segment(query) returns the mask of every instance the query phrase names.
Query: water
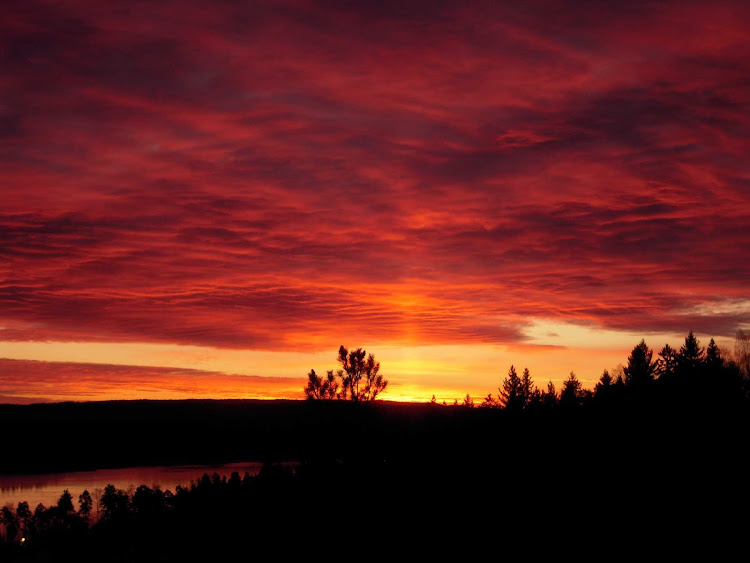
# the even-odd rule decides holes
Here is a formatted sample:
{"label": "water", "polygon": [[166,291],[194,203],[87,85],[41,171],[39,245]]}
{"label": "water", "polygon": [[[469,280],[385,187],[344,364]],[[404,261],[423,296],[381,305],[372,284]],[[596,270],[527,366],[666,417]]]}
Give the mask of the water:
{"label": "water", "polygon": [[151,467],[135,467],[76,472],[29,475],[0,475],[0,507],[10,504],[15,508],[20,501],[27,501],[32,511],[40,502],[47,507],[56,504],[64,489],[69,490],[78,509],[78,497],[86,488],[93,498],[99,498],[105,486],[111,484],[132,494],[138,486],[143,484],[152,487],[159,485],[162,490],[170,489],[173,493],[177,485],[185,487],[192,481],[197,481],[204,473],[230,476],[231,472],[238,472],[241,478],[246,471],[252,475],[260,471],[262,464],[255,462],[242,462],[220,465],[163,466]]}

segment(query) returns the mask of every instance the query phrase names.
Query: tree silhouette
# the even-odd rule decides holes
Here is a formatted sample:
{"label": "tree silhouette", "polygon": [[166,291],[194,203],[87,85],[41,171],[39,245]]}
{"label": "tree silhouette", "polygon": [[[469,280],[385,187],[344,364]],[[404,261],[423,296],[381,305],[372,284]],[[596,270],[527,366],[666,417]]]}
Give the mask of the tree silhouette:
{"label": "tree silhouette", "polygon": [[678,355],[678,366],[681,373],[686,374],[696,374],[705,360],[703,347],[702,349],[698,340],[695,336],[692,330],[690,330]]}
{"label": "tree silhouette", "polygon": [[678,352],[668,344],[666,344],[659,353],[659,357],[656,364],[655,373],[659,379],[668,380],[674,376],[678,367]]}
{"label": "tree silhouette", "polygon": [[132,498],[132,507],[138,516],[148,518],[154,518],[163,513],[166,508],[165,495],[158,486],[153,489],[145,485],[140,485],[136,490]]}
{"label": "tree silhouette", "polygon": [[28,537],[31,526],[32,516],[31,511],[27,502],[23,501],[18,503],[16,511],[16,515],[23,535]]}
{"label": "tree silhouette", "polygon": [[32,526],[35,532],[38,533],[46,528],[48,523],[48,512],[42,503],[39,503],[36,507],[33,514],[32,519]]}
{"label": "tree silhouette", "polygon": [[84,490],[79,496],[78,500],[79,506],[79,510],[78,512],[83,518],[88,519],[90,515],[93,505],[93,501],[91,496],[88,490]]}
{"label": "tree silhouette", "polygon": [[515,367],[511,365],[508,372],[508,376],[503,380],[502,385],[498,390],[500,394],[500,404],[505,408],[511,411],[521,411],[525,405],[525,401],[523,391],[523,383],[517,374]]}
{"label": "tree silhouette", "polygon": [[497,399],[490,393],[485,397],[479,407],[486,408],[496,408],[500,406]]}
{"label": "tree silhouette", "polygon": [[367,355],[365,350],[361,348],[349,351],[342,345],[339,350],[338,362],[343,366],[338,373],[342,381],[342,398],[354,401],[371,401],[387,388],[388,382],[379,373],[380,363],[376,361],[373,354]]}
{"label": "tree silhouette", "polygon": [[329,370],[325,379],[317,375],[313,368],[308,374],[308,380],[304,391],[306,398],[313,400],[326,400],[337,399],[358,402],[372,401],[387,388],[388,382],[379,372],[380,368],[380,363],[376,361],[373,354],[368,355],[364,349],[360,348],[350,351],[342,345],[339,349],[337,360],[343,367],[334,374],[333,370]]}
{"label": "tree silhouette", "polygon": [[640,387],[652,381],[656,365],[652,360],[653,352],[646,344],[644,339],[639,344],[634,347],[628,359],[628,365],[624,368],[625,384],[631,387]]}
{"label": "tree silhouette", "polygon": [[537,404],[540,399],[540,393],[534,384],[528,368],[525,368],[521,378],[521,394],[523,402],[523,407],[525,408],[531,405],[532,403]]}
{"label": "tree silhouette", "polygon": [[705,360],[707,367],[713,371],[722,368],[724,364],[724,360],[721,354],[721,352],[718,346],[713,338],[711,338],[705,354]]}
{"label": "tree silhouette", "polygon": [[[542,402],[542,395],[534,384],[528,368],[525,368],[522,377],[518,376],[515,368],[512,364],[507,376],[502,383],[502,387],[498,388],[499,393],[499,397],[497,401],[500,406],[512,411],[519,411],[524,409],[533,403],[536,405]],[[488,406],[492,405],[491,394],[485,400]]]}
{"label": "tree silhouette", "polygon": [[586,393],[582,386],[581,382],[577,378],[574,372],[571,371],[569,377],[564,381],[560,396],[560,405],[567,408],[580,406],[586,397]]}
{"label": "tree silhouette", "polygon": [[57,506],[58,510],[62,513],[67,514],[75,512],[72,496],[66,488],[58,500]]}
{"label": "tree silhouette", "polygon": [[463,405],[466,407],[470,408],[474,408],[474,401],[470,395],[471,394],[467,393],[463,401]]}
{"label": "tree silhouette", "polygon": [[120,518],[125,516],[129,513],[130,507],[130,500],[128,495],[125,491],[119,490],[112,484],[108,484],[104,489],[101,499],[101,505],[104,519],[109,520]]}
{"label": "tree silhouette", "polygon": [[554,383],[550,380],[547,385],[547,389],[541,395],[541,403],[544,407],[549,408],[554,407],[558,405],[558,397],[556,389]]}
{"label": "tree silhouette", "polygon": [[10,506],[4,506],[0,511],[0,523],[5,525],[6,540],[10,542],[14,541],[18,532],[18,518]]}
{"label": "tree silhouette", "polygon": [[614,381],[612,377],[607,369],[605,369],[602,374],[594,389],[595,396],[598,398],[602,398],[610,395],[614,389]]}
{"label": "tree silhouette", "polygon": [[308,380],[307,385],[304,391],[307,398],[312,400],[333,399],[337,397],[339,384],[335,379],[333,370],[329,370],[325,379],[317,375],[313,368],[308,374]]}

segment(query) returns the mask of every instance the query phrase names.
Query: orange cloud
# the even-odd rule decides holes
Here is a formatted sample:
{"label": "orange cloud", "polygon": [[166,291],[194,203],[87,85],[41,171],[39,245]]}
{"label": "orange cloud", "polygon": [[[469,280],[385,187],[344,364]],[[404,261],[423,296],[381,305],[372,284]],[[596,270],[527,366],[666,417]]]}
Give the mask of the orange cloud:
{"label": "orange cloud", "polygon": [[250,398],[301,398],[304,378],[281,378],[234,375],[197,370],[176,368],[64,362],[48,362],[0,359],[0,384],[3,390],[0,402],[21,403],[48,401],[71,401],[125,399]]}

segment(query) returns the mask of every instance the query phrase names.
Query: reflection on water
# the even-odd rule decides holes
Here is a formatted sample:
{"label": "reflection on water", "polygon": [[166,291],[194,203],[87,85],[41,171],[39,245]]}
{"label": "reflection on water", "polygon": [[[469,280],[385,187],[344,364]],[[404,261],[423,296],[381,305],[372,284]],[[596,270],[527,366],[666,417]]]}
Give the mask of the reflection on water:
{"label": "reflection on water", "polygon": [[174,492],[177,485],[186,486],[192,481],[197,481],[204,473],[230,476],[236,470],[242,477],[246,471],[252,475],[260,471],[262,464],[255,462],[242,462],[222,465],[135,467],[116,469],[104,469],[92,471],[31,475],[0,475],[0,507],[11,503],[14,507],[21,501],[27,501],[32,511],[40,502],[48,507],[55,504],[64,490],[69,489],[77,509],[77,498],[86,488],[95,499],[101,496],[101,492],[107,484],[112,484],[119,489],[125,490],[132,494],[138,486],[144,484],[150,487],[158,485],[164,490],[169,489]]}

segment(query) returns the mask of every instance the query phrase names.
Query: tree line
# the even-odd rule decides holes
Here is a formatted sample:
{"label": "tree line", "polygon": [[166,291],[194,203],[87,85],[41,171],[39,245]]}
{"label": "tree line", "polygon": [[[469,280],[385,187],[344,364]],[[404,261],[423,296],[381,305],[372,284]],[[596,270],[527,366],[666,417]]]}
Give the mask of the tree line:
{"label": "tree line", "polygon": [[[498,391],[498,396],[487,395],[479,406],[483,408],[500,408],[515,412],[542,407],[572,407],[581,406],[595,400],[609,399],[628,390],[638,392],[644,391],[653,384],[683,387],[733,382],[737,393],[748,394],[748,365],[750,333],[738,331],[735,358],[725,358],[713,337],[704,349],[691,330],[678,351],[666,343],[655,359],[653,351],[643,338],[630,352],[626,365],[614,376],[605,369],[593,390],[585,389],[573,371],[563,383],[559,394],[551,380],[544,390],[540,390],[534,383],[527,368],[520,377],[512,364]],[[462,406],[474,407],[474,400],[467,393]]]}
{"label": "tree line", "polygon": [[[7,505],[0,509],[0,561],[3,555],[34,559],[41,554],[70,551],[74,545],[97,545],[106,551],[98,554],[97,559],[119,554],[117,545],[134,544],[137,552],[147,555],[169,535],[186,539],[191,535],[205,533],[218,522],[223,524],[224,518],[231,517],[238,522],[248,522],[248,508],[278,487],[277,483],[286,482],[291,470],[283,466],[268,465],[257,475],[233,473],[228,477],[206,474],[186,487],[177,486],[174,491],[141,485],[131,494],[108,483],[99,496],[92,496],[87,489],[78,496],[77,509],[69,491],[65,489],[55,505],[46,508],[41,502],[32,512],[27,502],[19,502],[16,508]],[[175,546],[166,543],[170,554],[174,554]]]}
{"label": "tree line", "polygon": [[[659,385],[677,389],[717,389],[740,396],[747,397],[750,390],[750,331],[739,330],[737,334],[734,357],[726,358],[712,337],[707,347],[703,348],[693,331],[689,332],[678,351],[666,343],[654,359],[654,352],[643,339],[633,348],[627,359],[627,364],[613,376],[605,368],[593,390],[585,389],[572,371],[565,381],[559,395],[552,381],[548,382],[546,389],[540,390],[534,383],[527,368],[520,377],[512,364],[498,391],[498,395],[494,398],[490,393],[479,406],[485,408],[500,408],[515,412],[542,407],[578,407],[597,400],[607,400],[627,392],[631,394],[647,393],[651,385]],[[463,406],[474,407],[474,402],[467,393]]]}
{"label": "tree line", "polygon": [[0,521],[3,539],[8,543],[32,543],[66,534],[80,534],[99,522],[107,522],[158,517],[179,506],[190,495],[206,489],[211,485],[226,487],[229,491],[240,491],[242,487],[249,490],[253,478],[247,471],[242,479],[236,471],[228,479],[215,474],[211,478],[206,474],[188,487],[177,486],[174,493],[168,489],[163,491],[158,485],[153,488],[141,484],[131,495],[109,483],[96,498],[86,489],[78,497],[78,508],[74,507],[73,497],[66,488],[54,506],[46,507],[40,502],[32,512],[27,502],[19,502],[16,508],[7,505],[0,509]]}
{"label": "tree line", "polygon": [[[691,329],[678,351],[666,343],[654,359],[654,352],[643,339],[633,348],[624,367],[618,368],[619,373],[611,374],[605,369],[592,391],[585,388],[574,372],[565,379],[559,392],[551,380],[542,390],[535,384],[527,367],[519,377],[516,366],[511,365],[496,394],[489,393],[479,404],[467,393],[460,404],[456,398],[452,406],[504,409],[513,413],[531,409],[561,407],[566,408],[582,406],[594,400],[606,399],[622,393],[627,389],[639,391],[656,381],[663,385],[690,386],[709,380],[727,382],[733,381],[738,392],[750,392],[750,330],[739,329],[736,335],[733,357],[726,358],[713,338],[704,349]],[[342,367],[338,371],[328,370],[326,377],[318,376],[313,368],[309,373],[304,395],[308,400],[347,400],[357,402],[373,401],[389,384],[379,372],[381,363],[361,348],[350,351],[342,345],[339,350],[337,360]],[[437,405],[435,394],[430,402]]]}

